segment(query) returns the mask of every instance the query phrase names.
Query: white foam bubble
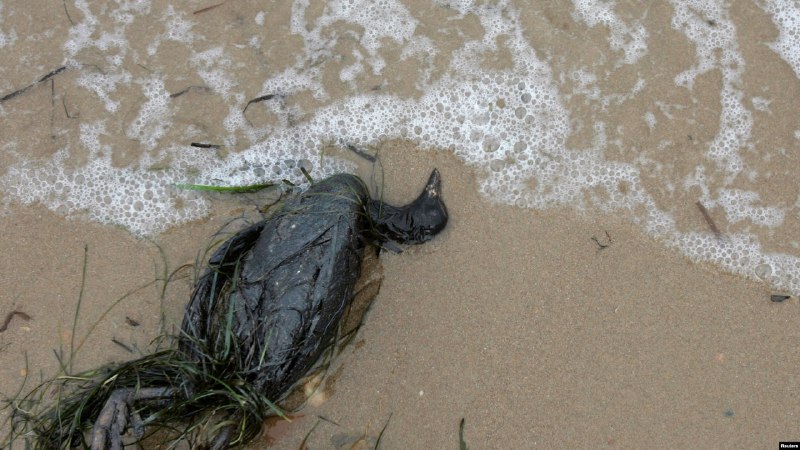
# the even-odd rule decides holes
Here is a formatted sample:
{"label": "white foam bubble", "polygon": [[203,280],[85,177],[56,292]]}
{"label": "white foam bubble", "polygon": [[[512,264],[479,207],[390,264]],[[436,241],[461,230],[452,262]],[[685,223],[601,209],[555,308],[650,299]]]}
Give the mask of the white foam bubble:
{"label": "white foam bubble", "polygon": [[751,191],[746,191],[738,189],[719,189],[718,204],[723,207],[726,213],[727,219],[730,223],[736,223],[745,220],[749,220],[753,223],[773,228],[782,225],[785,216],[785,212],[782,208],[757,205],[761,200],[758,193]]}
{"label": "white foam bubble", "polygon": [[155,148],[159,140],[166,132],[172,124],[171,117],[171,111],[168,107],[169,94],[165,89],[163,80],[157,75],[152,75],[144,79],[135,81],[141,86],[144,95],[148,100],[141,107],[136,117],[126,130],[126,134],[129,138],[137,140],[143,144],[146,149],[151,150]]}
{"label": "white foam bubble", "polygon": [[364,68],[362,62],[364,58],[360,51],[355,50],[351,53],[355,60],[352,64],[344,68],[340,71],[339,76],[340,80],[346,82],[354,82],[358,74],[362,72]]}
{"label": "white foam bubble", "polygon": [[[595,116],[579,130],[591,138],[579,148],[571,148],[574,121],[566,105],[580,96],[599,109],[623,105],[646,89],[648,81],[639,77],[628,92],[611,91],[594,67],[571,67],[554,76],[554,56],[534,49],[513,2],[477,5],[465,0],[447,2],[451,19],[478,18],[480,34],[462,38],[434,74],[433,61],[439,51],[431,38],[419,32],[419,21],[400,1],[330,1],[313,21],[306,13],[311,1],[301,0],[292,3],[290,30],[303,42],[303,53],[262,83],[261,95],[274,94],[274,99],[258,103],[279,118],[273,126],[257,129],[248,123],[242,112],[247,100],[239,89],[232,60],[221,42],[200,48],[202,30],[193,28],[192,17],[167,9],[145,13],[146,1],[119,5],[114,24],[99,24],[85,0],[77,0],[76,7],[84,13],[82,22],[72,27],[64,51],[69,64],[82,49],[93,48],[109,65],[104,73],[80,66],[78,81],[117,114],[120,108],[113,94],[120,84],[139,86],[146,99],[132,120],[126,122],[126,135],[171,164],[155,170],[149,151],[128,168],[115,168],[110,160],[113,149],[103,143],[107,128],[102,121],[81,124],[80,141],[90,154],[88,165],[75,169],[65,163],[71,151],[66,147],[44,162],[19,159],[0,180],[8,198],[28,203],[40,202],[64,214],[84,213],[94,220],[123,225],[143,236],[205,214],[208,206],[201,194],[174,189],[176,183],[243,185],[286,179],[302,185],[301,165],[318,178],[352,169],[352,164],[320,154],[328,143],[368,145],[395,138],[406,139],[425,147],[449,148],[457,157],[478,170],[480,192],[494,201],[536,209],[568,206],[577,209],[592,206],[626,215],[651,235],[675,247],[694,260],[712,262],[744,276],[757,277],[767,263],[769,283],[800,293],[800,260],[796,256],[766,253],[752,233],[730,233],[722,241],[709,232],[678,232],[671,209],[662,209],[641,180],[661,172],[664,163],[642,154],[625,162],[608,158],[609,149],[620,147],[619,132]],[[665,180],[656,188],[670,193],[699,188],[702,204],[723,209],[728,223],[743,229],[780,226],[793,209],[771,205],[757,192],[727,187],[727,182],[737,176],[758,177],[741,159],[741,150],[752,148],[750,136],[753,118],[744,101],[757,110],[769,113],[769,100],[759,97],[747,99],[741,89],[744,60],[737,43],[736,30],[725,3],[673,0],[672,27],[687,36],[695,49],[694,62],[674,79],[679,88],[693,96],[697,77],[714,69],[721,73],[720,104],[719,128],[702,148],[711,163],[697,166],[681,179]],[[197,152],[164,140],[173,115],[162,75],[154,74],[134,79],[125,69],[132,61],[124,42],[131,19],[151,17],[161,17],[166,29],[151,36],[146,48],[156,53],[160,42],[168,38],[186,45],[191,53],[187,69],[220,96],[228,109],[220,141],[233,146],[237,135],[268,138],[222,159],[212,153]],[[634,63],[646,55],[649,36],[640,21],[620,18],[613,2],[575,0],[573,15],[577,22],[608,28],[611,55],[619,55],[618,65]],[[384,90],[359,93],[359,81],[367,72],[387,78],[383,51],[387,45],[420,66],[410,83],[421,93],[409,99]],[[655,134],[680,119],[686,106],[657,97],[638,114]],[[353,93],[335,102],[326,90],[324,62],[337,56],[339,38],[348,41],[347,65],[337,67],[339,77]],[[308,94],[325,106],[307,112],[294,105],[287,111],[286,98]],[[488,70],[481,61],[501,51],[511,55],[511,66]],[[669,151],[674,142],[664,139],[656,143],[660,152]],[[257,36],[249,36],[248,45],[257,47],[263,41]],[[264,12],[252,17],[257,25],[265,24]],[[711,190],[709,178],[727,188]],[[299,124],[288,117],[304,117]],[[728,180],[718,180],[721,171]]]}
{"label": "white foam bubble", "polygon": [[800,5],[797,1],[789,0],[766,0],[760,4],[767,13],[771,14],[773,23],[777,26],[779,33],[778,39],[774,42],[770,44],[770,48],[792,67],[797,77],[800,78]]}
{"label": "white foam bubble", "polygon": [[232,90],[236,87],[236,82],[228,75],[231,68],[231,61],[229,57],[225,55],[223,46],[215,46],[204,51],[193,54],[190,60],[190,66],[196,70],[198,75],[202,78],[206,86],[224,97],[228,97],[232,94]]}
{"label": "white foam bubble", "polygon": [[647,54],[647,43],[648,33],[643,25],[638,21],[630,25],[626,24],[614,11],[614,1],[590,0],[573,0],[574,9],[573,14],[576,21],[581,21],[592,27],[601,24],[609,29],[609,44],[612,50],[624,52],[621,62],[625,64],[633,64]]}
{"label": "white foam bubble", "polygon": [[771,102],[769,99],[761,97],[753,97],[751,100],[754,109],[758,111],[763,112],[771,113],[769,106]]}
{"label": "white foam bubble", "polygon": [[655,116],[651,111],[647,111],[644,116],[643,119],[647,125],[651,132],[652,131],[653,131],[657,122],[657,120]]}
{"label": "white foam bubble", "polygon": [[117,8],[110,11],[109,16],[115,20],[114,25],[104,24],[106,27],[111,26],[114,30],[107,30],[101,27],[97,17],[86,0],[76,0],[75,7],[81,11],[83,18],[81,22],[70,28],[69,37],[64,46],[66,64],[73,67],[80,67],[83,63],[77,56],[80,51],[93,48],[99,51],[104,57],[102,63],[103,67],[95,65],[92,71],[84,70],[78,79],[79,84],[96,95],[104,101],[106,109],[110,112],[116,112],[120,102],[111,99],[111,95],[120,84],[128,84],[132,78],[130,73],[122,68],[126,56],[129,49],[125,33],[135,16],[147,15],[150,10],[150,0],[130,1],[119,3]]}
{"label": "white foam bubble", "polygon": [[[147,235],[157,233],[177,224],[206,213],[208,205],[203,197],[193,192],[175,190],[175,183],[183,181],[180,174],[174,171],[148,170],[115,167],[111,160],[111,147],[101,143],[100,137],[106,133],[104,120],[81,125],[80,136],[81,143],[90,153],[87,164],[78,168],[71,168],[66,162],[70,155],[65,149],[56,152],[48,163],[42,164],[26,161],[11,166],[7,172],[0,180],[14,199],[24,204],[38,202],[57,212],[67,215],[86,215],[90,220],[123,225],[136,235]],[[146,158],[141,163],[154,163]]]}
{"label": "white foam bubble", "polygon": [[157,36],[153,36],[152,40],[147,47],[147,55],[154,56],[157,52],[159,47],[164,39],[185,44],[188,46],[197,40],[202,40],[202,37],[192,31],[194,23],[186,17],[185,11],[176,11],[172,5],[167,5],[166,11],[161,15],[161,21],[164,26],[164,31]]}
{"label": "white foam bubble", "polygon": [[750,234],[735,233],[726,235],[722,241],[707,233],[685,233],[675,232],[670,241],[679,248],[694,261],[712,263],[729,272],[749,278],[762,280],[777,289],[795,293],[800,292],[800,258],[795,256],[781,253],[770,253],[763,250],[759,242]]}
{"label": "white foam bubble", "polygon": [[[386,39],[403,45],[419,38],[413,35],[418,22],[404,5],[397,1],[376,2],[369,0],[335,0],[325,2],[325,13],[312,24],[305,21],[305,12],[310,4],[310,0],[302,0],[293,2],[292,9],[291,30],[304,38],[306,53],[315,57],[324,56],[335,57],[330,48],[330,39],[321,32],[337,22],[353,24],[362,28],[364,33],[350,37],[356,39],[366,52],[364,59],[376,74],[387,65],[379,51],[382,46],[381,40]],[[351,79],[355,76],[352,72],[346,75]]]}
{"label": "white foam bubble", "polygon": [[[7,46],[12,46],[16,41],[18,36],[15,28],[10,28],[3,26],[3,29],[0,29],[0,48],[3,48]],[[0,5],[0,25],[4,24],[5,19],[4,10],[3,12],[4,6],[1,2]]]}
{"label": "white foam bubble", "polygon": [[112,113],[116,112],[120,105],[119,101],[112,99],[111,94],[116,91],[119,84],[128,84],[132,79],[130,72],[123,70],[115,72],[91,72],[83,71],[77,79],[79,85],[92,92],[104,102],[106,110]]}
{"label": "white foam bubble", "polygon": [[732,177],[739,173],[745,167],[739,151],[748,145],[753,122],[752,115],[742,102],[744,95],[741,89],[741,77],[746,63],[739,49],[735,26],[726,7],[716,3],[699,0],[670,0],[676,12],[671,19],[672,26],[686,35],[695,44],[696,60],[695,65],[676,76],[675,81],[679,86],[684,86],[691,90],[696,77],[713,69],[719,69],[723,79],[721,94],[720,132],[716,136],[707,155]]}

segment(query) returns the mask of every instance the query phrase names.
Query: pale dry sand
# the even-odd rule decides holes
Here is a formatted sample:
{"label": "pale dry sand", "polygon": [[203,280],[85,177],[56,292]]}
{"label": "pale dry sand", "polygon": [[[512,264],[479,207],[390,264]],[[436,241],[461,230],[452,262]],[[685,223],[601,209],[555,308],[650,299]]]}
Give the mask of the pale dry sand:
{"label": "pale dry sand", "polygon": [[[613,217],[534,212],[490,204],[477,197],[472,172],[443,153],[396,152],[384,158],[387,199],[399,204],[413,198],[432,166],[442,170],[451,220],[446,231],[434,241],[398,255],[384,254],[385,281],[355,345],[341,355],[341,367],[326,389],[330,399],[319,408],[304,408],[291,424],[274,425],[269,436],[251,446],[262,449],[268,440],[277,448],[297,448],[320,415],[338,424],[321,421],[309,438],[310,448],[331,448],[366,434],[374,439],[388,420],[381,448],[452,448],[458,445],[458,421],[465,419],[465,438],[470,448],[637,447],[655,443],[663,448],[774,447],[778,440],[796,438],[798,331],[799,306],[796,300],[772,304],[764,287],[687,262]],[[157,278],[164,264],[154,244],[131,238],[125,231],[61,218],[37,208],[25,208],[0,219],[5,236],[2,242],[2,314],[15,308],[31,315],[29,323],[16,318],[0,337],[0,372],[4,396],[13,394],[21,382],[27,354],[30,378],[52,375],[57,367],[52,349],[67,345],[80,286],[84,247],[89,245],[87,279],[76,342],[114,299]],[[76,358],[76,369],[133,357],[110,340],[114,338],[144,350],[158,332],[160,286],[152,286],[125,300],[105,316]],[[217,218],[176,229],[159,237],[171,270],[194,260],[225,215],[237,215],[246,207],[229,203],[217,207]],[[177,324],[191,288],[189,275],[170,284],[164,310],[169,324]],[[126,316],[143,323],[139,328],[125,323]],[[610,236],[610,245],[601,250],[591,237],[605,244]]]}

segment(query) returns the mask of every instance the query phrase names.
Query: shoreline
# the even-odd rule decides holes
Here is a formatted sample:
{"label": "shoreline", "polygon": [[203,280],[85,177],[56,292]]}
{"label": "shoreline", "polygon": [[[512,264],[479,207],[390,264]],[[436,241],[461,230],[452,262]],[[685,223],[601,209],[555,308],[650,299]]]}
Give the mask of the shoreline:
{"label": "shoreline", "polygon": [[[340,424],[321,423],[307,444],[324,448],[365,434],[372,440],[389,420],[380,444],[386,448],[455,446],[458,441],[458,423],[465,418],[465,443],[476,448],[501,444],[508,448],[592,445],[629,447],[653,441],[672,447],[727,444],[753,447],[792,438],[792,413],[798,406],[789,395],[800,387],[794,373],[799,308],[796,298],[773,304],[763,286],[692,263],[611,216],[584,217],[563,211],[537,212],[488,203],[478,197],[472,170],[442,152],[397,151],[383,158],[387,201],[399,203],[414,197],[432,166],[440,169],[451,220],[445,233],[426,245],[382,256],[385,280],[359,334],[338,359],[334,380],[326,383],[327,402],[318,407],[305,407],[291,424],[274,425],[268,435],[278,434],[275,448],[297,448],[320,415]],[[2,248],[8,256],[0,269],[7,274],[2,314],[12,306],[33,316],[30,323],[15,319],[0,337],[3,387],[15,389],[21,380],[22,352],[27,352],[31,377],[57,370],[52,350],[70,327],[79,290],[84,245],[89,245],[87,279],[78,336],[99,316],[110,300],[156,277],[159,249],[118,229],[61,218],[35,207],[0,218],[7,235]],[[133,356],[109,341],[115,337],[143,350],[158,331],[158,291],[154,286],[121,302],[102,320],[77,356],[76,370]],[[157,238],[172,268],[191,261],[225,219],[221,214],[171,230]],[[164,301],[168,324],[178,325],[191,288],[189,275],[171,283]],[[139,328],[125,324],[126,315],[141,321]],[[227,208],[241,214],[240,205]],[[591,237],[608,246],[602,249]]]}
{"label": "shoreline", "polygon": [[[155,338],[178,331],[197,271],[202,269],[218,230],[235,218],[252,217],[271,199],[267,193],[233,195],[175,190],[179,184],[246,185],[257,182],[306,183],[299,166],[315,176],[353,168],[384,201],[401,205],[416,197],[433,167],[441,170],[450,221],[444,233],[425,245],[382,255],[384,281],[361,330],[337,360],[314,405],[299,411],[292,422],[268,420],[266,435],[248,448],[297,449],[305,438],[311,448],[371,447],[381,434],[381,448],[451,448],[463,437],[469,448],[594,447],[761,448],[800,438],[797,431],[800,346],[800,183],[792,183],[800,166],[800,59],[791,57],[800,47],[791,19],[800,17],[800,4],[779,6],[777,2],[563,2],[517,1],[471,4],[412,0],[352,3],[224,1],[175,5],[167,1],[47,3],[0,2],[0,87],[0,226],[6,234],[0,242],[0,339],[0,398],[6,399],[60,373],[59,357],[78,371],[152,352]],[[770,299],[780,294],[794,294],[782,303]]]}

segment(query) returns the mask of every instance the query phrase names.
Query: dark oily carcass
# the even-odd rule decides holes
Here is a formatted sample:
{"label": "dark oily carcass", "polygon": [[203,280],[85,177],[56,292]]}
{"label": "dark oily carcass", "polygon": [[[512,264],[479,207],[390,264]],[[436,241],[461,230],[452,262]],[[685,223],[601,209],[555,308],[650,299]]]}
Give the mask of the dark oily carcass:
{"label": "dark oily carcass", "polygon": [[208,268],[198,281],[185,314],[176,350],[168,350],[91,372],[78,389],[40,417],[26,416],[39,448],[67,448],[84,443],[83,427],[93,420],[89,444],[93,450],[122,449],[125,430],[132,429],[137,440],[144,435],[145,426],[171,427],[175,420],[185,423],[175,429],[191,434],[200,418],[217,418],[207,446],[215,450],[243,444],[256,437],[266,416],[280,412],[273,402],[281,400],[335,342],[344,313],[350,305],[366,248],[372,245],[397,250],[399,244],[416,244],[428,241],[445,227],[448,217],[441,195],[440,173],[434,169],[421,195],[406,207],[395,207],[371,198],[363,181],[354,175],[338,174],[313,184],[309,189],[284,201],[270,217],[243,230],[221,244],[209,260]]}
{"label": "dark oily carcass", "polygon": [[434,170],[422,194],[409,205],[399,208],[371,199],[361,178],[347,174],[335,175],[317,183],[302,194],[290,199],[270,218],[241,232],[223,244],[211,258],[208,271],[199,281],[184,318],[180,348],[190,359],[204,361],[211,345],[213,354],[220,354],[226,346],[239,353],[237,370],[249,374],[248,381],[274,400],[278,399],[311,368],[336,334],[337,326],[353,295],[354,286],[360,273],[365,246],[371,243],[419,244],[429,240],[446,226],[447,213],[441,198],[441,182],[439,172]]}

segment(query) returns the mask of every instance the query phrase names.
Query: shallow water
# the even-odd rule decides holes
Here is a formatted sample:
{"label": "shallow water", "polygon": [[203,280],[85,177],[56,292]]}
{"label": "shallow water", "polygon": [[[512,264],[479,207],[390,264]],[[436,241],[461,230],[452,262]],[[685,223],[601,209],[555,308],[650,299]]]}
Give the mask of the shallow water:
{"label": "shallow water", "polygon": [[[380,143],[403,138],[423,147],[448,150],[479,172],[481,193],[495,201],[540,210],[564,205],[579,210],[603,210],[629,219],[654,237],[696,261],[711,262],[731,272],[764,280],[777,289],[800,294],[800,186],[792,181],[799,162],[800,124],[795,113],[800,69],[797,4],[787,1],[718,3],[710,1],[634,2],[507,2],[478,6],[465,2],[295,2],[267,7],[256,2],[234,1],[177,8],[167,2],[142,0],[104,5],[87,2],[5,4],[0,7],[1,92],[6,95],[34,83],[30,90],[1,103],[3,157],[0,190],[4,204],[40,202],[60,214],[121,225],[138,235],[153,235],[209,212],[204,195],[175,188],[180,183],[235,185],[284,180],[302,184],[301,165],[318,177],[354,167],[332,150],[350,145],[369,151],[392,152]],[[38,84],[39,78],[62,66],[67,69]],[[197,148],[192,142],[219,147]]]}

